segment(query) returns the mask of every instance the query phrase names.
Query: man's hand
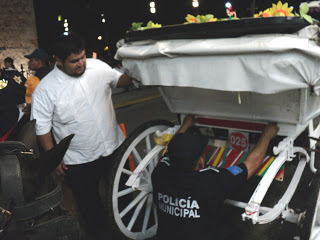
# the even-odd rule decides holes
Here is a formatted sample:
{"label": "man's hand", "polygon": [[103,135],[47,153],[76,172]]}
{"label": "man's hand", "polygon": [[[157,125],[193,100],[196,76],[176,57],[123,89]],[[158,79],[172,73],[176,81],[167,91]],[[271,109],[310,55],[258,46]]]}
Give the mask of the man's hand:
{"label": "man's hand", "polygon": [[195,117],[192,115],[187,115],[184,119],[182,124],[178,131],[175,133],[177,134],[186,132],[186,130],[194,125],[195,121]]}
{"label": "man's hand", "polygon": [[68,169],[63,162],[63,160],[58,166],[56,169],[56,174],[60,176],[65,176],[66,174],[65,175],[65,170],[69,170]]}
{"label": "man's hand", "polygon": [[266,154],[267,148],[271,139],[275,137],[277,135],[279,128],[275,123],[269,123],[264,129],[257,143],[248,156],[244,162],[247,168],[248,172],[248,178],[250,178],[257,170],[263,162],[264,159]]}
{"label": "man's hand", "polygon": [[22,110],[22,112],[24,112],[26,114],[30,114],[31,112],[31,104],[29,103],[30,104],[26,103],[25,104]]}
{"label": "man's hand", "polygon": [[124,88],[128,87],[132,84],[132,80],[131,77],[127,76],[129,75],[123,74],[122,74],[119,79],[117,84],[117,88]]}
{"label": "man's hand", "polygon": [[183,123],[182,125],[187,127],[188,128],[193,126],[195,122],[195,117],[192,115],[188,115],[184,118]]}
{"label": "man's hand", "polygon": [[277,134],[279,130],[279,128],[276,123],[269,123],[264,129],[262,133],[262,137],[264,137],[268,139],[269,140],[273,139]]}

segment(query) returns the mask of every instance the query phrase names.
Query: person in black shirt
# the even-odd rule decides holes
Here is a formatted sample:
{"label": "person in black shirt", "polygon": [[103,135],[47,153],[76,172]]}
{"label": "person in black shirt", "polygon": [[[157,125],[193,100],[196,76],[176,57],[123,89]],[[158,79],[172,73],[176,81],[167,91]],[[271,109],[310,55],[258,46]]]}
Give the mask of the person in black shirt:
{"label": "person in black shirt", "polygon": [[4,59],[4,68],[0,72],[0,138],[7,134],[9,130],[13,128],[17,122],[19,117],[19,110],[17,105],[25,103],[25,92],[26,90],[24,86],[26,79],[13,65],[13,59],[9,57]]}
{"label": "person in black shirt", "polygon": [[245,161],[241,164],[237,166],[232,166],[226,169],[204,166],[204,157],[203,152],[208,143],[208,138],[198,133],[192,132],[190,128],[194,123],[194,116],[187,115],[181,127],[168,145],[168,151],[157,165],[152,174],[152,180],[154,201],[157,207],[158,219],[158,235],[159,239],[164,240],[176,239],[191,240],[197,239],[202,240],[222,239],[226,240],[235,239],[240,239],[239,236],[234,237],[234,231],[221,221],[223,201],[237,189],[245,184],[247,180],[255,173],[263,161],[270,140],[275,137],[278,131],[276,124],[268,124],[265,128],[258,142]]}

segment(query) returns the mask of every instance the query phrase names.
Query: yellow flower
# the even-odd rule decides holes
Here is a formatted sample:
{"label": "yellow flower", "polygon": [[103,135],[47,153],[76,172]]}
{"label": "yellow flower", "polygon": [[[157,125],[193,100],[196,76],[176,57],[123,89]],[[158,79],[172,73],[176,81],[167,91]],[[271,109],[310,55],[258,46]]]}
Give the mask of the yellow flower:
{"label": "yellow flower", "polygon": [[197,22],[196,18],[192,15],[188,14],[186,18],[185,18],[187,22],[185,23],[192,23]]}
{"label": "yellow flower", "polygon": [[259,13],[260,14],[254,14],[254,17],[267,17],[271,16],[270,9],[269,8],[267,9],[266,10],[262,12],[261,10]]}
{"label": "yellow flower", "polygon": [[147,23],[147,26],[142,28],[144,30],[151,28],[158,28],[162,27],[162,25],[157,23],[152,23],[154,22],[150,21]]}
{"label": "yellow flower", "polygon": [[207,21],[209,22],[213,22],[217,21],[217,18],[212,18]]}
{"label": "yellow flower", "polygon": [[157,23],[153,23],[152,26],[152,28],[158,28],[162,27],[162,25]]}
{"label": "yellow flower", "polygon": [[185,18],[187,22],[185,22],[186,24],[189,23],[197,23],[212,22],[217,21],[217,18],[214,18],[214,15],[210,14],[204,15],[197,15],[196,17],[192,15],[188,14],[186,18]]}
{"label": "yellow flower", "polygon": [[294,16],[294,14],[292,12],[293,9],[290,7],[288,7],[288,3],[281,4],[283,3],[280,1],[276,4],[272,4],[272,8],[270,8],[270,12],[271,16]]}

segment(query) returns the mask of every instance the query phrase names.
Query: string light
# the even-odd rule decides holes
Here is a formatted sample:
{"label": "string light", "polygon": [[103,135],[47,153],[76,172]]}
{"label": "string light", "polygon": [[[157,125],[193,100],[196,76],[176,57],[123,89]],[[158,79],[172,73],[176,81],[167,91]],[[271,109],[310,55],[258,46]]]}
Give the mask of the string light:
{"label": "string light", "polygon": [[153,2],[150,2],[149,7],[150,5],[150,12],[154,14],[155,12],[156,14],[156,11],[155,2],[151,1]]}
{"label": "string light", "polygon": [[64,29],[64,33],[63,34],[67,36],[69,31],[69,29],[68,20],[66,19],[64,19],[64,24],[63,22]]}
{"label": "string light", "polygon": [[192,6],[196,8],[197,7],[199,7],[199,3],[198,0],[193,0],[192,5]]}

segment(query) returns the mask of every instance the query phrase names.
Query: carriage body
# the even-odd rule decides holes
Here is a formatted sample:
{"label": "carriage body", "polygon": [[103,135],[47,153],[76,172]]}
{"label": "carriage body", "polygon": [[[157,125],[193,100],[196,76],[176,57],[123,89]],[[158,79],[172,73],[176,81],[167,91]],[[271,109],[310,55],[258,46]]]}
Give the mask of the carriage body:
{"label": "carriage body", "polygon": [[[310,154],[300,146],[294,146],[294,142],[302,132],[307,131],[309,136],[319,139],[320,133],[319,125],[316,120],[320,113],[319,81],[320,77],[319,63],[320,57],[320,48],[317,44],[319,27],[315,25],[308,25],[304,20],[294,17],[282,17],[284,18],[247,19],[213,23],[185,25],[128,33],[117,52],[116,57],[120,60],[130,76],[147,86],[159,86],[160,92],[170,111],[180,115],[193,114],[197,116],[197,125],[206,128],[219,128],[252,132],[261,132],[266,122],[277,122],[280,128],[278,135],[283,136],[283,140],[273,149],[275,159],[263,177],[247,203],[230,200],[226,201],[233,206],[244,208],[243,219],[250,219],[254,223],[268,223],[280,217],[290,222],[301,224],[301,219],[307,214],[296,214],[287,207],[296,189],[306,165],[310,163],[311,172],[316,173],[314,152]],[[274,178],[283,164],[294,159],[297,153],[301,155],[290,184],[276,205],[265,209],[261,204]],[[147,177],[138,174],[146,169],[150,172],[156,163],[160,150],[155,146],[144,156],[130,175],[126,185],[133,189],[145,191],[140,187],[140,182]],[[308,237],[313,240],[318,230],[317,216],[319,193],[315,200]],[[316,148],[316,141],[306,138],[306,145],[310,148]],[[128,157],[130,152],[135,160],[134,144],[129,144],[131,149],[124,158]],[[126,234],[126,223],[121,228],[127,237],[134,238],[138,235]],[[122,224],[120,215],[117,224]],[[161,130],[166,128],[160,126]]]}
{"label": "carriage body", "polygon": [[[274,121],[279,123],[304,125],[320,114],[318,86],[320,77],[318,67],[320,56],[320,49],[316,42],[319,27],[314,25],[303,27],[300,20],[300,25],[295,22],[297,18],[288,18],[287,21],[278,23],[279,19],[275,18],[273,23],[269,18],[269,28],[273,28],[274,33],[263,34],[255,29],[243,36],[237,36],[246,32],[238,26],[229,25],[229,30],[235,37],[223,38],[224,32],[217,38],[205,38],[204,34],[210,36],[209,29],[203,34],[203,29],[193,32],[193,38],[198,36],[202,39],[172,39],[165,34],[156,33],[156,28],[153,34],[146,34],[146,40],[142,39],[143,32],[127,38],[127,42],[117,51],[117,57],[121,59],[130,76],[147,86],[161,86],[160,92],[171,112],[183,114],[190,113],[198,115],[222,118],[233,118],[248,121]],[[246,27],[259,23],[255,19],[251,22],[246,19],[242,24]],[[260,31],[268,31],[267,25],[262,25]],[[211,31],[218,35],[216,28],[213,23]],[[297,24],[297,29],[290,29],[291,24]],[[282,25],[288,25],[285,31]],[[181,38],[187,33],[181,32]],[[130,41],[136,39],[140,41]]]}

